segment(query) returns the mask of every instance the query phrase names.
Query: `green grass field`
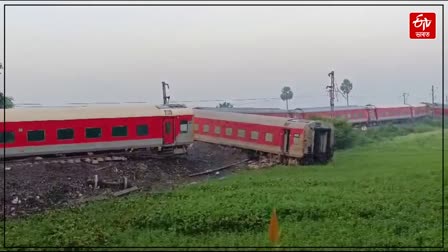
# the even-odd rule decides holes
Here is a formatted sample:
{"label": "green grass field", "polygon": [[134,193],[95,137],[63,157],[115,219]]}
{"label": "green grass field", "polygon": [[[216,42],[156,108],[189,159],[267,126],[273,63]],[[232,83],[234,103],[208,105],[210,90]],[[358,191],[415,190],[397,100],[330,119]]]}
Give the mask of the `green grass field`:
{"label": "green grass field", "polygon": [[7,246],[270,246],[267,234],[269,220],[272,209],[276,207],[281,231],[280,246],[442,246],[442,173],[441,130],[423,133],[416,133],[337,152],[333,163],[326,166],[292,167],[278,167],[261,170],[244,171],[224,179],[185,186],[172,192],[160,195],[137,194],[117,200],[92,203],[80,209],[66,209],[7,223]]}

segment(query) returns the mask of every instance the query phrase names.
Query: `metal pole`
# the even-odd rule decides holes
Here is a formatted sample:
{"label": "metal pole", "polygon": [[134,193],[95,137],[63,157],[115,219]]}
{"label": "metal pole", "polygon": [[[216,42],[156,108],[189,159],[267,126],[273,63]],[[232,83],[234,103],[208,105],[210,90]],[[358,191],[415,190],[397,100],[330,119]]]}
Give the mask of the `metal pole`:
{"label": "metal pole", "polygon": [[403,98],[403,101],[405,105],[407,104],[406,99],[408,95],[409,97],[409,93],[404,93],[402,94]]}
{"label": "metal pole", "polygon": [[434,85],[432,85],[432,104],[434,105],[435,96],[434,89]]}
{"label": "metal pole", "polygon": [[169,85],[167,83],[163,82],[162,82],[163,98],[163,105],[167,105],[170,97],[166,95],[166,88],[167,86],[169,90]]}
{"label": "metal pole", "polygon": [[331,82],[330,86],[327,86],[327,89],[329,89],[330,95],[330,100],[331,114],[331,118],[334,118],[334,100],[335,94],[334,75],[334,70],[327,75],[331,78]]}

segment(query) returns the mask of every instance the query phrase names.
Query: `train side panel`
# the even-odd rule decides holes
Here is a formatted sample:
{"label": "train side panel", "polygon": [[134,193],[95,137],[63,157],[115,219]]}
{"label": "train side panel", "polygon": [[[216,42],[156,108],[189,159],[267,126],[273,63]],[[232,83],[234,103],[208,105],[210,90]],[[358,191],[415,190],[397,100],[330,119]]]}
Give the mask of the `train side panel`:
{"label": "train side panel", "polygon": [[195,117],[194,120],[194,139],[197,140],[211,143],[220,144],[242,148],[278,154],[282,154],[282,136],[283,132],[281,127],[254,124],[220,120],[207,118]]}
{"label": "train side panel", "polygon": [[[193,142],[192,119],[193,115],[156,116],[119,118],[84,119],[37,121],[18,121],[6,122],[6,139],[1,136],[2,143],[5,140],[6,152],[6,157],[15,157],[31,155],[42,155],[49,154],[115,150],[134,148],[151,148],[155,147],[162,148],[166,146],[174,147],[175,151],[177,147],[185,149],[185,147]],[[172,143],[168,144],[164,144],[164,128],[163,122],[168,119],[170,120],[170,131],[174,138]],[[3,148],[0,148],[0,156],[3,156]],[[3,123],[0,126],[0,132],[3,132]],[[8,113],[15,113],[11,109]]]}
{"label": "train side panel", "polygon": [[412,111],[410,106],[408,107],[376,107],[376,113],[378,122],[379,121],[403,120],[411,119],[412,117]]}

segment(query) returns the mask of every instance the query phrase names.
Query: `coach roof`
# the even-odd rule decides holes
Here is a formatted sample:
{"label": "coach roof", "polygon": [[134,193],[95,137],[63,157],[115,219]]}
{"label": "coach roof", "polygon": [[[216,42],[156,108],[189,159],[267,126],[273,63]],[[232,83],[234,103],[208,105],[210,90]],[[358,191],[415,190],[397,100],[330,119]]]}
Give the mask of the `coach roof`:
{"label": "coach roof", "polygon": [[[193,109],[218,111],[223,112],[246,113],[262,113],[266,114],[273,113],[271,114],[283,113],[289,113],[294,114],[292,113],[313,112],[326,112],[331,111],[331,107],[315,107],[299,108],[287,110],[278,108],[249,108],[245,107],[237,108],[225,108],[203,107],[198,107]],[[341,111],[361,109],[365,109],[365,106],[335,106],[334,109],[336,111]]]}
{"label": "coach roof", "polygon": [[143,105],[138,106],[134,105],[130,106],[122,105],[120,106],[98,106],[55,108],[16,108],[1,110],[0,115],[3,118],[5,110],[6,112],[6,122],[33,121],[43,121],[66,120],[86,119],[115,118],[145,117],[160,116],[193,115],[192,109],[188,108],[175,108],[159,109],[157,106]]}
{"label": "coach roof", "polygon": [[211,110],[193,109],[195,118],[201,118],[217,120],[229,121],[245,123],[251,123],[264,125],[277,126],[296,128],[302,128],[314,121],[293,119],[281,117],[276,117],[260,115],[247,114],[227,112],[209,111]]}

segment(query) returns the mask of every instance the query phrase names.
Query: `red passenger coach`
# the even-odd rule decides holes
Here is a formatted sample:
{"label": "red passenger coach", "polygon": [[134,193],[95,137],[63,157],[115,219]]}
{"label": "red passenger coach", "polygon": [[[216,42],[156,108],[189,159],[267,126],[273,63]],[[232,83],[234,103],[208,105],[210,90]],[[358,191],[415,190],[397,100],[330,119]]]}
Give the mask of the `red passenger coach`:
{"label": "red passenger coach", "polygon": [[376,121],[380,122],[385,121],[399,121],[408,120],[412,119],[412,106],[408,105],[402,105],[400,106],[375,106],[376,110],[375,109],[376,115]]}
{"label": "red passenger coach", "polygon": [[316,162],[325,163],[331,159],[333,155],[334,131],[332,127],[318,122],[270,116],[225,112],[221,112],[199,109],[194,109],[194,136],[195,140],[211,143],[237,147],[254,151],[258,153],[266,153],[278,155],[283,159],[286,157],[288,161],[298,161],[303,164],[315,163]]}
{"label": "red passenger coach", "polygon": [[[346,107],[334,107],[334,117],[344,119],[354,124],[366,124],[368,121],[368,115],[369,117],[368,111],[365,106],[350,106]],[[321,118],[331,118],[332,114],[331,113],[331,107],[320,107],[316,108],[305,108],[299,109],[304,113],[303,119],[312,119],[316,117]]]}
{"label": "red passenger coach", "polygon": [[415,119],[427,116],[430,114],[430,110],[426,104],[419,104],[417,105],[413,105],[412,108],[412,117]]}
{"label": "red passenger coach", "polygon": [[[186,147],[193,142],[192,121],[193,115],[192,110],[182,106],[170,105],[172,106],[137,106],[101,107],[38,108],[17,108],[2,110],[0,117],[6,111],[5,130],[4,123],[0,124],[1,140],[6,145],[6,158],[13,157],[67,153],[75,153],[101,151],[146,148],[159,151],[178,153],[185,153]],[[3,143],[0,152],[1,157],[4,157]]]}
{"label": "red passenger coach", "polygon": [[432,109],[435,116],[439,117],[446,116],[448,115],[448,106],[446,105],[443,106],[443,110],[441,104],[436,104]]}

